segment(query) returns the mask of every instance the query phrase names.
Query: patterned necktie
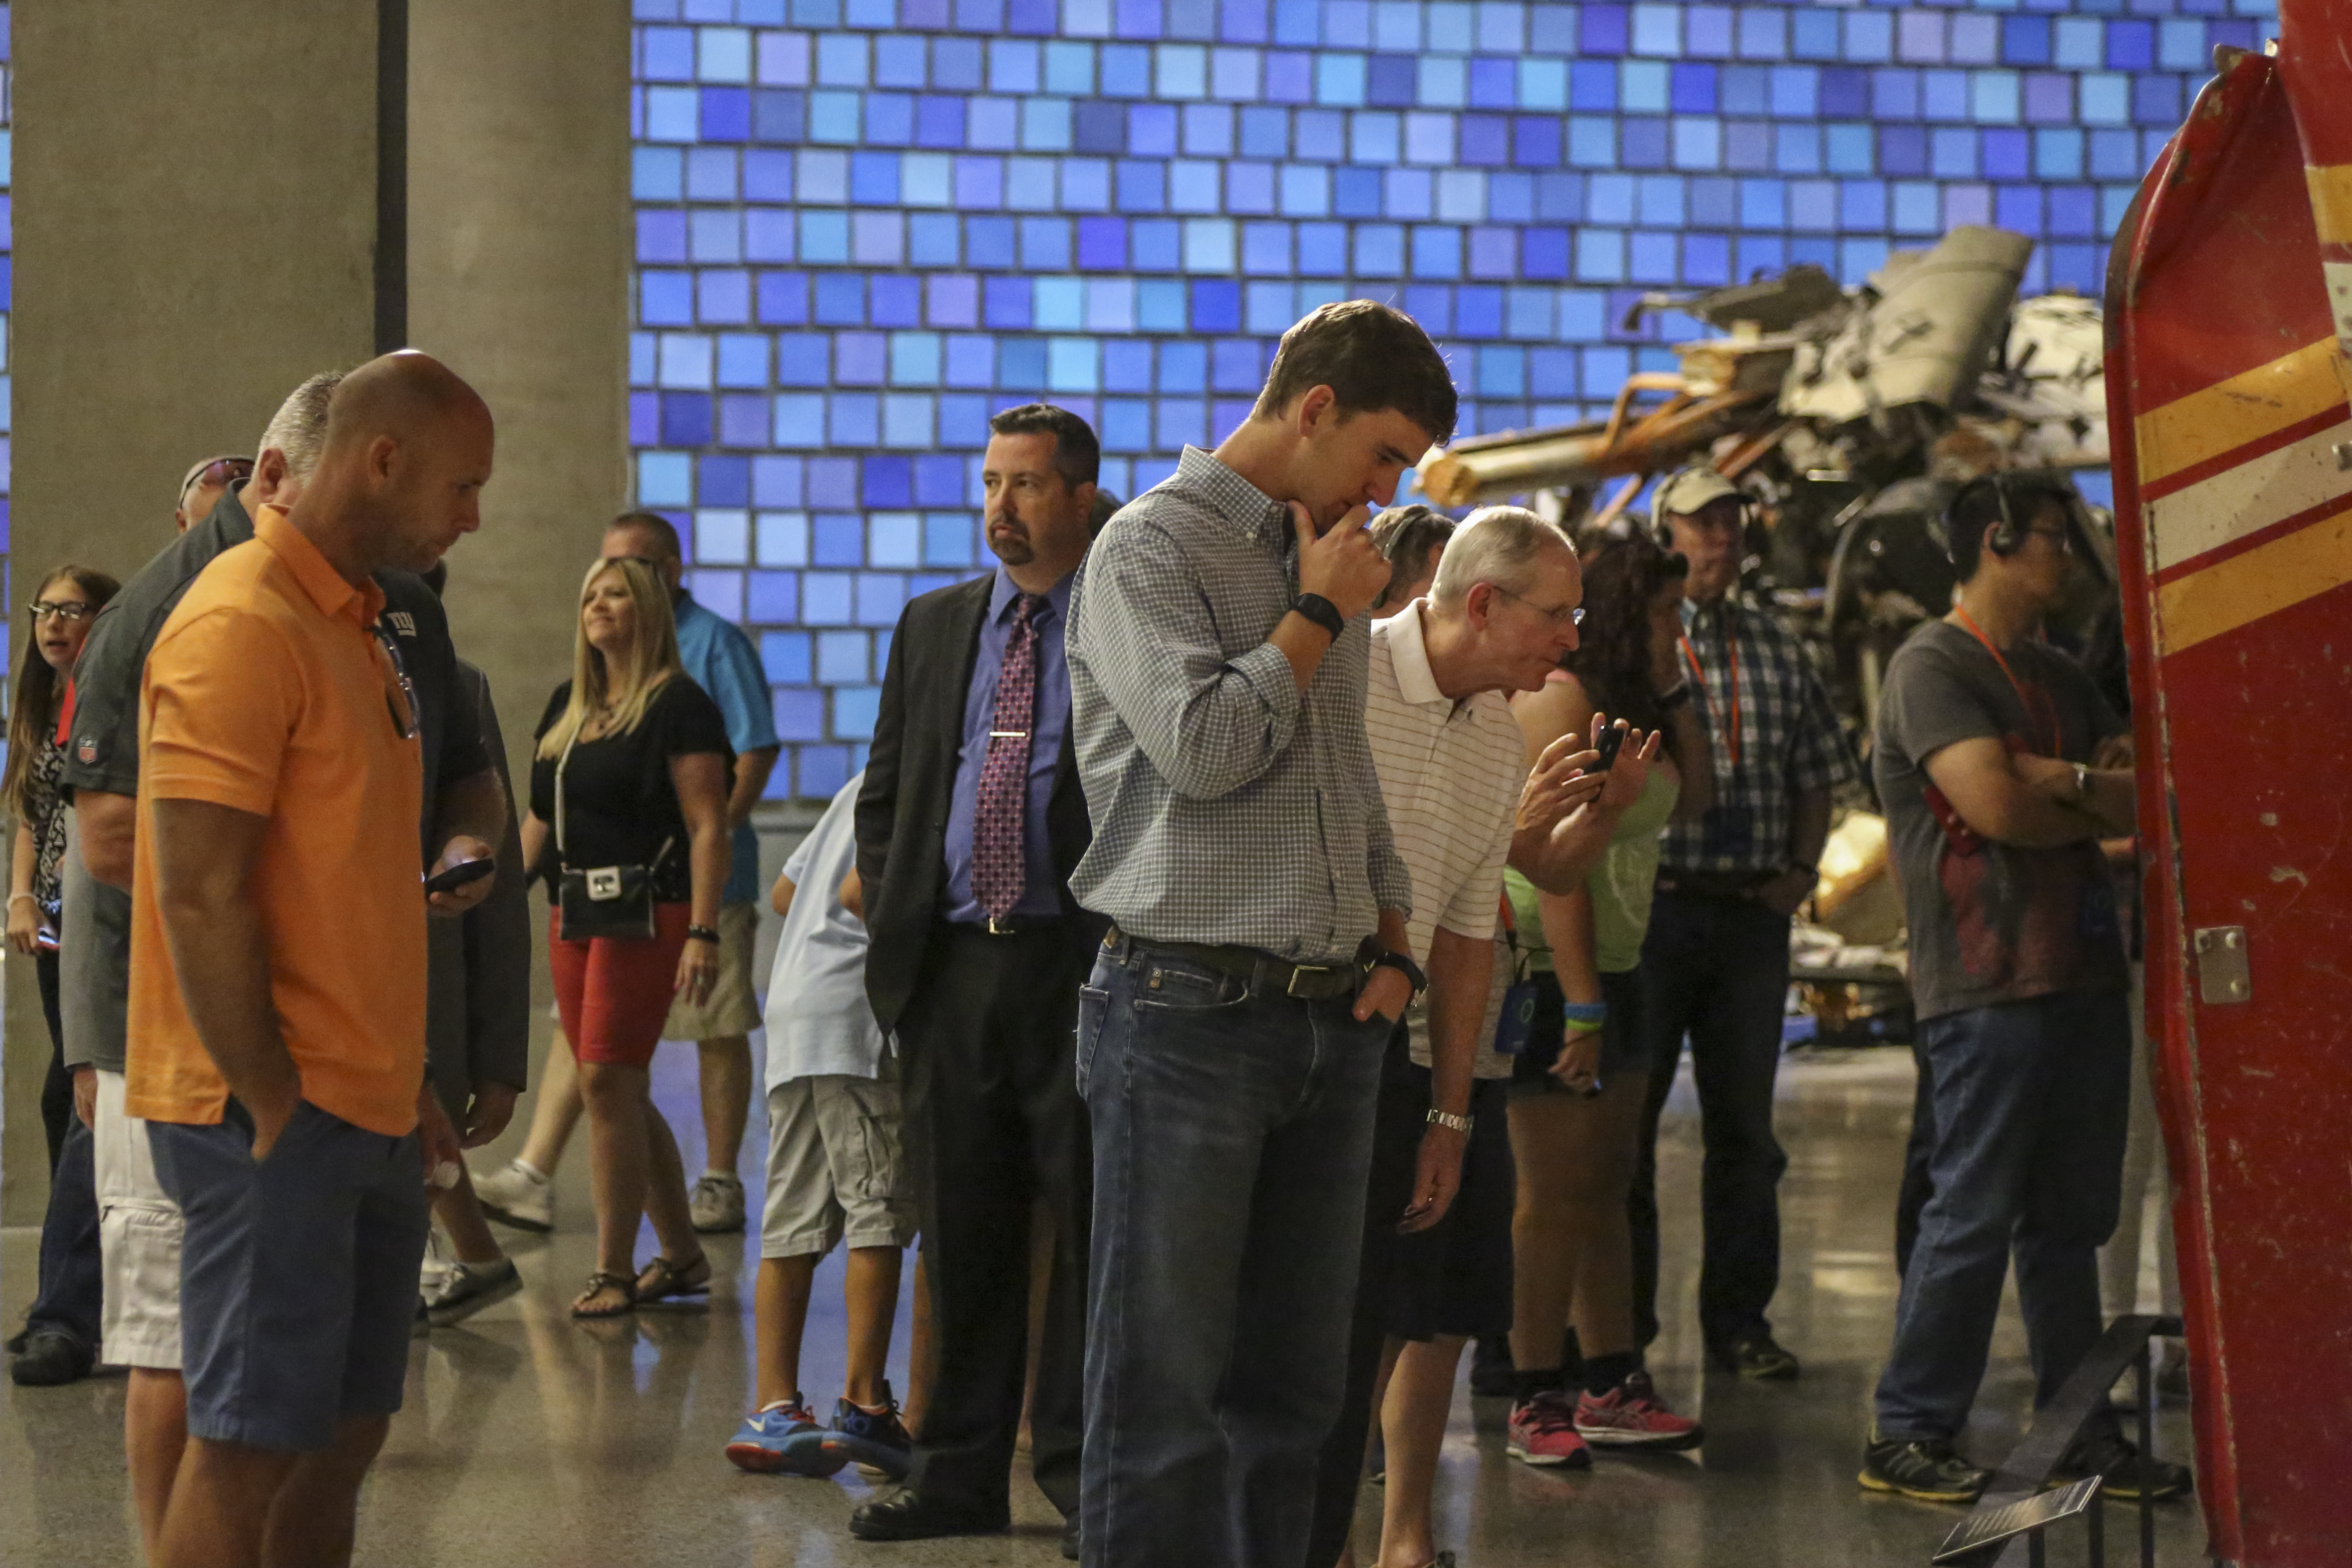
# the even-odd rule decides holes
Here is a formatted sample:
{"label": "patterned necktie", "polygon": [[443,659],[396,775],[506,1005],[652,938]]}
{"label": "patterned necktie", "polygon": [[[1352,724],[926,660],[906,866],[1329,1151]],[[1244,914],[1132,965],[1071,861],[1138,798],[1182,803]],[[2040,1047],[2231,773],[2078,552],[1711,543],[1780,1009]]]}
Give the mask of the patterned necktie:
{"label": "patterned necktie", "polygon": [[1000,668],[988,750],[980,778],[974,826],[972,890],[983,912],[992,919],[1008,914],[1021,900],[1026,889],[1025,828],[1037,666],[1034,618],[1047,605],[1043,596],[1022,595]]}

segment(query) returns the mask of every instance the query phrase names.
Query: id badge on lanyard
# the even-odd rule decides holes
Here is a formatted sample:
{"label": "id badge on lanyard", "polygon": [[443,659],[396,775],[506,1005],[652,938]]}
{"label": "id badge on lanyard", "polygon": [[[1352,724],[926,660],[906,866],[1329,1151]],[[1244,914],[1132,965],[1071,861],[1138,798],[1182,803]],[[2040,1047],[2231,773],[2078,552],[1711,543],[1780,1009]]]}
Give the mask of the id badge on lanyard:
{"label": "id badge on lanyard", "polygon": [[[1679,646],[1690,672],[1690,689],[1695,698],[1703,701],[1712,733],[1709,742],[1721,741],[1729,763],[1730,791],[1718,784],[1718,797],[1736,791],[1745,757],[1744,715],[1741,705],[1739,651],[1727,608],[1720,612],[1727,688],[1726,699],[1718,706],[1687,634]],[[1753,805],[1718,801],[1703,817],[1703,853],[1711,858],[1743,859],[1754,850],[1757,826]]]}
{"label": "id badge on lanyard", "polygon": [[1498,1054],[1514,1057],[1524,1053],[1531,1037],[1538,995],[1538,984],[1524,973],[1512,908],[1507,891],[1501,901],[1500,919],[1513,955],[1514,982],[1505,991],[1493,1047]]}

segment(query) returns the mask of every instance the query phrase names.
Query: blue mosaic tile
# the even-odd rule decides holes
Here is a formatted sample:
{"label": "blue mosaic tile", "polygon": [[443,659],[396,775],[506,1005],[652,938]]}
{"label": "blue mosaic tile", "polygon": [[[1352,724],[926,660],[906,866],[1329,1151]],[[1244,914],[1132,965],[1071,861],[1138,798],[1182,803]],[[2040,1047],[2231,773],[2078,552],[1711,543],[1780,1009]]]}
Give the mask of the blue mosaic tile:
{"label": "blue mosaic tile", "polygon": [[2273,9],[2261,0],[1960,0],[1927,5],[1534,4],[1383,0],[634,0],[631,193],[636,269],[628,413],[639,501],[686,520],[698,591],[756,631],[789,750],[771,795],[825,795],[863,759],[890,627],[907,598],[982,568],[974,468],[995,408],[1049,395],[1097,424],[1107,485],[1125,496],[1166,476],[1181,443],[1215,440],[1244,418],[1276,335],[1314,304],[1359,293],[1395,300],[1439,337],[1462,384],[1465,432],[1581,417],[1696,328],[1680,321],[1622,331],[1624,308],[1643,289],[1706,287],[1810,260],[1851,280],[1956,223],[2000,223],[2037,237],[2028,286],[2097,289],[2107,240],[2221,44],[2257,47]]}

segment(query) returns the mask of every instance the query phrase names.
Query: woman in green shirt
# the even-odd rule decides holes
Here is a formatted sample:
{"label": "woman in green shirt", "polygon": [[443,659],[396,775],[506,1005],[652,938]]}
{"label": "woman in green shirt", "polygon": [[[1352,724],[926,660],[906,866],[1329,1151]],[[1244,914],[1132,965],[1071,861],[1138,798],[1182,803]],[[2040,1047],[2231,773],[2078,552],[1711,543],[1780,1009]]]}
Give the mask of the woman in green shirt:
{"label": "woman in green shirt", "polygon": [[[1604,857],[1580,888],[1561,897],[1540,892],[1514,871],[1507,879],[1517,942],[1535,989],[1534,1018],[1512,1082],[1508,1118],[1517,1172],[1513,1359],[1518,1382],[1509,1428],[1508,1451],[1533,1465],[1589,1465],[1587,1446],[1688,1447],[1699,1439],[1696,1424],[1673,1414],[1652,1388],[1633,1330],[1626,1201],[1647,1083],[1635,975],[1651,907],[1661,832],[1670,820],[1696,820],[1713,798],[1712,760],[1680,668],[1685,559],[1624,526],[1584,542],[1585,613],[1580,645],[1542,689],[1514,700],[1532,759],[1559,736],[1591,727],[1597,710],[1665,734],[1668,746],[1652,765],[1646,790],[1621,818]],[[1580,1384],[1565,1387],[1566,1327],[1572,1320],[1583,1358]]]}

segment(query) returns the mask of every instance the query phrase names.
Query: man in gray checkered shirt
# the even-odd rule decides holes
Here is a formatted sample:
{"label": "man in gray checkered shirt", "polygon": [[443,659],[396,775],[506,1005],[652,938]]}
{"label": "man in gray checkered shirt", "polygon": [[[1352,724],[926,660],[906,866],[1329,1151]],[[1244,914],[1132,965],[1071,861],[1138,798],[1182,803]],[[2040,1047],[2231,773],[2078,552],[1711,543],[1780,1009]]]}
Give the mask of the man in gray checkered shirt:
{"label": "man in gray checkered shirt", "polygon": [[1423,979],[1408,954],[1409,877],[1394,847],[1364,729],[1370,605],[1388,574],[1365,525],[1423,451],[1452,435],[1457,404],[1444,364],[1417,324],[1387,306],[1357,300],[1319,309],[1286,332],[1253,416],[1213,453],[1187,447],[1176,474],[1115,516],[1079,570],[1066,642],[1078,763],[1096,831],[1070,885],[1078,902],[1117,922],[1080,996],[1076,1067],[1092,1121],[1095,1171],[1080,1549],[1087,1568],[1298,1568],[1311,1515],[1319,1450],[1339,1405],[1377,1088],[1386,1036]]}

